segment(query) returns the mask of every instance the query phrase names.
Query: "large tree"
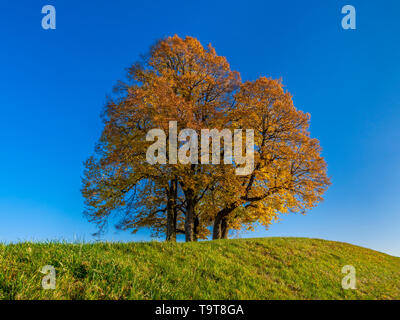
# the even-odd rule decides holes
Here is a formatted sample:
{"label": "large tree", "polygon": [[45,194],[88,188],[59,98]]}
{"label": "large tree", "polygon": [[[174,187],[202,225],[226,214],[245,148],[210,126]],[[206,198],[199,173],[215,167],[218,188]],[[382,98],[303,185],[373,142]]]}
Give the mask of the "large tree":
{"label": "large tree", "polygon": [[[309,116],[295,109],[289,93],[285,92],[279,81],[263,78],[250,82],[241,83],[239,73],[231,71],[226,58],[217,55],[211,44],[205,49],[196,38],[175,36],[158,41],[151,49],[147,57],[130,68],[126,79],[115,87],[115,96],[107,102],[103,115],[104,129],[93,156],[85,162],[82,193],[85,198],[87,217],[102,229],[113,212],[121,213],[120,227],[134,232],[143,227],[151,228],[156,235],[165,234],[167,240],[175,241],[177,233],[184,233],[187,242],[207,238],[212,227],[213,239],[226,238],[230,229],[239,229],[244,225],[251,227],[256,221],[267,226],[281,213],[292,211],[303,211],[312,207],[322,200],[322,195],[329,183],[326,173],[326,166],[317,140],[310,138],[308,131]],[[165,132],[167,141],[172,120],[177,125],[172,129],[178,132],[184,128],[191,128],[199,136],[202,129],[254,129],[255,155],[254,170],[245,176],[236,175],[239,163],[227,164],[181,163],[175,160],[170,143],[165,151],[166,163],[151,164],[146,157],[146,152],[152,142],[146,141],[147,132],[157,127]],[[221,159],[227,151],[224,142],[219,150]]]}
{"label": "large tree", "polygon": [[[231,71],[225,58],[218,56],[212,47],[204,48],[196,39],[189,37],[183,39],[176,36],[157,42],[145,60],[132,66],[129,71],[127,81],[119,83],[115,90],[118,96],[106,104],[104,115],[105,127],[94,156],[87,161],[82,192],[86,200],[86,213],[91,220],[97,222],[101,228],[111,213],[117,210],[123,211],[123,219],[121,225],[136,231],[137,227],[148,226],[154,228],[163,224],[159,214],[166,212],[166,238],[173,240],[177,231],[183,231],[175,227],[179,212],[184,215],[184,232],[188,242],[207,236],[208,229],[202,225],[201,216],[195,207],[208,190],[214,179],[205,166],[194,164],[183,165],[179,163],[153,166],[146,161],[146,150],[149,145],[145,139],[146,133],[153,128],[159,128],[169,133],[169,121],[177,121],[177,131],[183,128],[191,128],[200,133],[201,128],[218,126],[218,118],[225,116],[225,111],[232,103],[232,93],[240,84],[238,73]],[[184,200],[180,201],[179,195],[183,196]]]}
{"label": "large tree", "polygon": [[219,205],[214,220],[213,239],[226,238],[230,224],[238,229],[244,224],[251,226],[255,221],[267,226],[278,217],[278,213],[295,212],[303,212],[313,207],[322,200],[322,196],[330,182],[326,172],[326,164],[321,155],[321,149],[317,140],[310,137],[309,132],[309,115],[295,108],[290,94],[284,90],[280,81],[265,78],[261,77],[255,81],[249,81],[243,84],[235,96],[235,104],[229,112],[232,128],[254,128],[255,156],[254,171],[246,176],[234,176],[233,172],[229,172],[218,189]]}

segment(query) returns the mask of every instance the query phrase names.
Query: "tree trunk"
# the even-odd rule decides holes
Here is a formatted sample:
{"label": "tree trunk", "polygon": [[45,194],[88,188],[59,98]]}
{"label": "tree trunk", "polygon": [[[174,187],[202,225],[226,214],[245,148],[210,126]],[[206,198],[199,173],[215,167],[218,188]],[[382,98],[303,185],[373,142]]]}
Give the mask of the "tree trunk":
{"label": "tree trunk", "polygon": [[[176,223],[175,223],[174,222],[174,214],[172,210],[168,210],[167,213],[167,226],[166,241],[176,242]],[[176,222],[176,219],[175,221]]]}
{"label": "tree trunk", "polygon": [[216,240],[221,238],[221,229],[222,219],[221,210],[216,216],[214,221],[213,230],[213,240]]}
{"label": "tree trunk", "polygon": [[224,217],[221,222],[221,239],[228,239],[229,227],[227,222],[227,218],[225,217]]}
{"label": "tree trunk", "polygon": [[194,241],[198,241],[198,236],[199,230],[200,220],[198,216],[195,216],[194,218],[193,235],[193,239]]}
{"label": "tree trunk", "polygon": [[232,207],[227,207],[219,211],[216,216],[214,221],[213,232],[213,240],[220,239],[227,239],[229,230],[227,222],[227,219],[228,215],[237,207],[234,205],[230,206]]}
{"label": "tree trunk", "polygon": [[169,241],[176,242],[176,237],[177,211],[176,204],[177,192],[177,188],[176,181],[171,181],[170,189],[168,190],[167,195],[168,193],[167,208],[167,222],[166,241]]}
{"label": "tree trunk", "polygon": [[185,238],[186,242],[190,242],[194,240],[194,231],[193,233],[194,225],[194,205],[193,193],[190,189],[189,191],[185,192],[186,202],[186,206],[185,227]]}

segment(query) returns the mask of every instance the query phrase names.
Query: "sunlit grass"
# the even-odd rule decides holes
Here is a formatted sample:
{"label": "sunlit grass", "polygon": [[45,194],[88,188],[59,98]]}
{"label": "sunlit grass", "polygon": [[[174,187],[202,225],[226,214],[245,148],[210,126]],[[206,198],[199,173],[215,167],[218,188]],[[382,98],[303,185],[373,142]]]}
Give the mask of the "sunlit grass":
{"label": "sunlit grass", "polygon": [[[0,245],[0,299],[7,299],[396,299],[400,299],[400,258],[348,244],[315,239],[293,238],[264,238],[254,239],[224,240],[193,243],[162,243],[158,242],[138,243],[97,243],[93,244],[39,243],[25,243]],[[340,284],[344,275],[340,271],[344,265],[353,265],[357,272],[357,290],[344,290]],[[44,276],[40,271],[44,265],[51,265],[55,267],[57,274],[56,290],[44,290],[41,285],[41,281]]]}

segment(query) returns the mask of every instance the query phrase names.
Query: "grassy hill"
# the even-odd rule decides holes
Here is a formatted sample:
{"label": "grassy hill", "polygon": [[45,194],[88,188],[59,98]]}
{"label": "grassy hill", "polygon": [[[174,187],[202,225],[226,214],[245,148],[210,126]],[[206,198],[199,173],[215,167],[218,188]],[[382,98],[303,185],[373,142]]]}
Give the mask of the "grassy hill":
{"label": "grassy hill", "polygon": [[[126,243],[69,244],[51,243],[42,244],[26,243],[7,245],[0,245],[0,299],[7,299],[400,299],[400,258],[344,243],[314,239],[296,238],[262,238],[212,241],[195,243]],[[53,265],[57,272],[57,286],[55,290],[44,290],[41,286],[41,279],[45,276],[39,272],[44,265]],[[340,283],[345,275],[340,271],[344,265],[353,265],[357,272],[357,290],[343,290]]]}

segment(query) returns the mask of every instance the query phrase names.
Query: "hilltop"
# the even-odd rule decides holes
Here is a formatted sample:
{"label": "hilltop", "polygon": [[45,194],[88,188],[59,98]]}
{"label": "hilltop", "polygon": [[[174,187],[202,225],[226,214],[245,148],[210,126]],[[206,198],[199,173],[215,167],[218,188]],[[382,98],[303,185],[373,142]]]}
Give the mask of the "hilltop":
{"label": "hilltop", "polygon": [[[349,244],[316,239],[296,238],[258,238],[209,241],[190,243],[163,243],[157,242],[73,244],[54,243],[20,243],[0,246],[0,299],[7,299],[400,299],[400,258]],[[340,284],[344,275],[340,271],[344,265],[351,265],[356,268],[357,290],[344,290]],[[44,265],[53,265],[56,270],[56,290],[43,290],[40,282],[44,276],[40,271]]]}

